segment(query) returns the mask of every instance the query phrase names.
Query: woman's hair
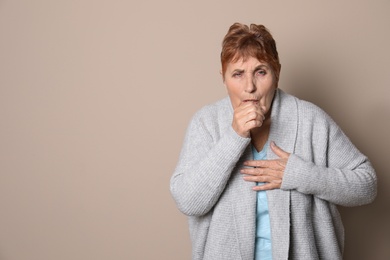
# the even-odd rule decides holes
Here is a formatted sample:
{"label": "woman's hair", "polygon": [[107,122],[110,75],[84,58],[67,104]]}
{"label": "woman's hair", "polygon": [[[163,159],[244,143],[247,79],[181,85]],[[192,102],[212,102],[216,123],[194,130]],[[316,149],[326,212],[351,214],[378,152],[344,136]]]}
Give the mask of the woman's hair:
{"label": "woman's hair", "polygon": [[225,74],[228,63],[237,61],[241,58],[245,60],[251,57],[257,58],[259,61],[268,63],[273,71],[278,82],[278,79],[281,66],[279,60],[278,54],[275,41],[266,27],[262,25],[251,24],[249,28],[246,24],[234,23],[229,29],[223,40],[221,56],[222,71],[222,75]]}

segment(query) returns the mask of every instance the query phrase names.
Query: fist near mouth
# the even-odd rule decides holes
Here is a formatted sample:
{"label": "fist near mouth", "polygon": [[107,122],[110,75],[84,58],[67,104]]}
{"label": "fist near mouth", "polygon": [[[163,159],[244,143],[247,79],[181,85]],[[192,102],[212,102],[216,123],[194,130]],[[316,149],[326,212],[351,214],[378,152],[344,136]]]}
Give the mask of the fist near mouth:
{"label": "fist near mouth", "polygon": [[242,137],[246,138],[250,137],[250,130],[257,127],[261,127],[264,121],[265,117],[265,108],[260,106],[258,100],[244,100],[239,106],[234,109],[234,112],[232,126],[236,133]]}

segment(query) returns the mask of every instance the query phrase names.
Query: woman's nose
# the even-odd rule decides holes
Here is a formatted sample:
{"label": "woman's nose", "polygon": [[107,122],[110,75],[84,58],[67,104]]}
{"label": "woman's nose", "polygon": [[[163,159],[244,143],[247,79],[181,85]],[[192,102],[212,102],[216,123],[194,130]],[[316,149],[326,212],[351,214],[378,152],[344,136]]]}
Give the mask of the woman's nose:
{"label": "woman's nose", "polygon": [[248,77],[246,83],[245,90],[247,93],[251,93],[256,91],[256,86],[255,81],[253,77]]}

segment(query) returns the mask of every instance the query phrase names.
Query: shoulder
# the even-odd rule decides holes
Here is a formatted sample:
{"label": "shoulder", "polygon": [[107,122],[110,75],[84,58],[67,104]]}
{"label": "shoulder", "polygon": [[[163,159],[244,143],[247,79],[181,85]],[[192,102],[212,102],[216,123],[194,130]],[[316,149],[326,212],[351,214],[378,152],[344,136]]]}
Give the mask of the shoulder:
{"label": "shoulder", "polygon": [[211,104],[206,105],[200,109],[195,113],[190,121],[189,125],[187,129],[187,133],[191,135],[201,135],[208,136],[215,140],[220,138],[221,134],[230,126],[232,121],[233,111],[230,100],[228,97],[222,99]]}
{"label": "shoulder", "polygon": [[326,122],[332,124],[334,124],[334,122],[327,112],[326,112],[321,108],[315,104],[309,101],[304,100],[297,98],[296,98],[299,117],[304,120],[308,120],[312,122]]}
{"label": "shoulder", "polygon": [[312,116],[323,118],[326,118],[330,116],[321,108],[315,104],[305,100],[297,99],[298,108],[300,113],[306,115],[306,114]]}
{"label": "shoulder", "polygon": [[209,104],[204,106],[195,113],[192,119],[193,122],[200,122],[207,123],[207,124],[214,123],[213,124],[226,121],[231,118],[233,111],[230,101],[231,100],[227,97],[226,97],[211,104]]}
{"label": "shoulder", "polygon": [[319,128],[323,127],[328,128],[331,126],[337,126],[336,122],[329,116],[330,115],[317,105],[309,101],[301,99],[297,97],[279,90],[280,102],[280,106],[282,106],[286,109],[290,111],[296,109],[297,113],[297,119],[300,126],[304,126],[312,128]]}
{"label": "shoulder", "polygon": [[317,105],[311,102],[297,98],[296,99],[297,104],[298,124],[298,128],[305,133],[311,135],[315,138],[319,141],[318,139],[324,138],[326,136],[330,137],[342,131],[339,126],[331,117],[327,112]]}

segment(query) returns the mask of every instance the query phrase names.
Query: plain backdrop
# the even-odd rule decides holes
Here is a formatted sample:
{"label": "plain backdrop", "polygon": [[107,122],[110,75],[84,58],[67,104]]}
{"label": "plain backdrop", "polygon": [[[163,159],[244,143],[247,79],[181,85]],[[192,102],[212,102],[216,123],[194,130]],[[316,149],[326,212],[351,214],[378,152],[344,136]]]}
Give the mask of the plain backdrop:
{"label": "plain backdrop", "polygon": [[186,127],[193,113],[203,106],[226,96],[219,72],[219,57],[222,39],[230,25],[235,22],[265,24],[276,38],[282,65],[279,87],[287,92],[317,104],[330,114],[362,152],[370,158],[377,171],[379,182],[377,199],[370,205],[354,208],[340,208],[346,229],[346,245],[345,260],[390,259],[390,177],[389,173],[390,93],[390,33],[390,0],[362,1],[323,1],[301,0],[296,1],[214,0],[183,1],[179,0],[152,1],[92,0],[0,0],[0,260],[170,259],[190,259],[190,243],[186,217],[177,210],[169,191],[169,180],[177,162]]}

